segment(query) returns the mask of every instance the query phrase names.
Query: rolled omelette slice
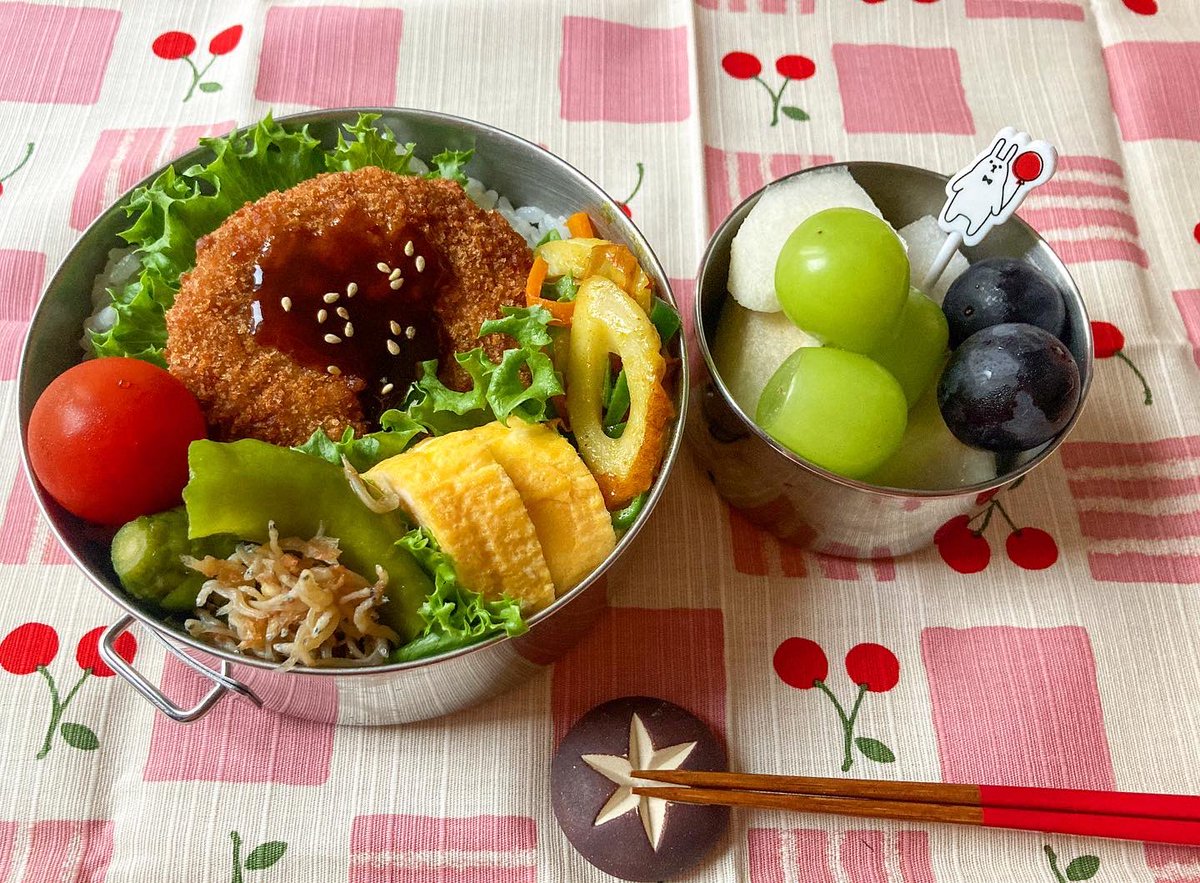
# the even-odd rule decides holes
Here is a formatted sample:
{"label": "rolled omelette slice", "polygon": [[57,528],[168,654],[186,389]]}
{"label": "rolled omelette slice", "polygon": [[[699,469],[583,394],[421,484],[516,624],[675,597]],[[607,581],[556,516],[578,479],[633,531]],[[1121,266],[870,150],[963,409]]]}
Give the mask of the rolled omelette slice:
{"label": "rolled omelette slice", "polygon": [[599,486],[574,447],[555,430],[543,424],[530,424],[514,417],[507,427],[497,422],[472,430],[480,436],[508,475],[522,499],[532,521],[558,596],[573,587],[611,552],[616,542],[616,535]]}
{"label": "rolled omelette slice", "polygon": [[483,439],[471,431],[460,431],[427,440],[412,449],[377,464],[363,477],[398,494],[403,507],[419,525],[429,530],[441,548],[453,560],[456,572],[463,585],[491,600],[503,595],[516,599],[525,613],[546,608],[555,598],[554,584],[538,536],[520,494]]}

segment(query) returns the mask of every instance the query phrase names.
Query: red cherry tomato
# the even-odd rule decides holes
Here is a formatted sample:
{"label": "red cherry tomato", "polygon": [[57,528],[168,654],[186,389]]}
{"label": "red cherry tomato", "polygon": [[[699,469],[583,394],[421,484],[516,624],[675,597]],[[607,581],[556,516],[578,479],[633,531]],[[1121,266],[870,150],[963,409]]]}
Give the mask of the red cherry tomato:
{"label": "red cherry tomato", "polygon": [[188,479],[187,448],[192,441],[205,437],[205,421],[198,403],[185,386],[162,368],[131,358],[100,358],[76,365],[55,379],[40,396],[31,413],[27,437],[30,462],[36,476],[51,496],[73,514],[98,524],[115,525],[176,505]]}

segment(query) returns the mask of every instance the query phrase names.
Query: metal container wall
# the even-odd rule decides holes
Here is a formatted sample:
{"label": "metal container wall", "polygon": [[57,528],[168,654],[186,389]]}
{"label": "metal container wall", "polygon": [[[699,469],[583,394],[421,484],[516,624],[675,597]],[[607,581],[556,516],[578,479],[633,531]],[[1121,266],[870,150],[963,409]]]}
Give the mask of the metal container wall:
{"label": "metal container wall", "polygon": [[[1056,282],[1065,297],[1068,327],[1063,339],[1080,367],[1081,403],[1070,423],[1049,443],[1010,462],[996,480],[946,491],[922,491],[882,488],[839,476],[806,462],[766,435],[735,402],[719,376],[709,346],[726,300],[730,245],[745,218],[762,194],[760,190],[737,207],[715,233],[701,261],[695,308],[695,334],[708,371],[693,382],[694,403],[688,421],[688,437],[698,461],[710,475],[720,495],[754,522],[783,540],[841,557],[874,558],[902,555],[933,543],[935,531],[952,517],[978,510],[980,494],[1007,487],[1051,454],[1074,425],[1084,405],[1093,373],[1093,344],[1087,311],[1081,294],[1063,263],[1035,231],[1016,217],[992,231],[981,244],[963,251],[971,262],[990,257],[1007,256],[1027,260]],[[885,218],[898,229],[923,216],[938,215],[945,200],[947,177],[930,171],[891,163],[851,162],[841,164],[873,199]]]}
{"label": "metal container wall", "polygon": [[[109,563],[110,531],[90,525],[66,512],[46,494],[29,469],[25,436],[32,407],[49,382],[81,359],[82,322],[92,311],[90,294],[95,277],[103,270],[110,250],[124,245],[117,235],[128,223],[123,211],[124,196],[88,228],[52,279],[33,318],[22,355],[18,384],[23,458],[41,508],[60,542],[97,587],[126,613],[102,638],[101,653],[110,666],[163,712],[180,721],[196,720],[227,694],[279,712],[318,721],[354,725],[384,725],[421,720],[453,712],[492,697],[542,669],[579,640],[604,606],[605,590],[601,575],[629,546],[658,501],[680,446],[688,386],[681,379],[673,395],[676,413],[659,476],[639,517],[597,569],[549,608],[530,618],[528,632],[516,638],[501,637],[429,660],[364,669],[276,670],[271,664],[222,651],[199,642],[123,593]],[[481,123],[431,112],[392,108],[363,108],[312,112],[279,119],[288,128],[304,125],[327,147],[334,145],[339,124],[354,121],[360,111],[379,113],[401,142],[416,142],[418,155],[425,159],[445,149],[476,150],[468,172],[518,205],[535,205],[558,216],[586,210],[601,236],[628,245],[651,278],[660,297],[675,305],[665,273],[642,235],[600,188],[573,167],[532,143]],[[181,661],[207,675],[215,686],[194,708],[180,708],[112,651],[112,641],[135,622],[161,641]],[[173,162],[181,170],[212,157],[202,147]],[[683,362],[687,355],[677,338],[670,353]],[[678,376],[688,377],[685,363]]]}

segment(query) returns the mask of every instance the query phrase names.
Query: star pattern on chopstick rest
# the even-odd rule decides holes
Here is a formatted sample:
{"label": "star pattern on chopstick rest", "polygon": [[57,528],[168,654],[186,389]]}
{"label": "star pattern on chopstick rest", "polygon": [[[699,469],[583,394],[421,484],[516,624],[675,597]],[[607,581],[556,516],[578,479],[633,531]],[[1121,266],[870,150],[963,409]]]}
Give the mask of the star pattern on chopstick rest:
{"label": "star pattern on chopstick rest", "polygon": [[658,798],[633,794],[634,787],[653,787],[659,783],[633,777],[632,770],[668,771],[678,769],[697,746],[695,741],[681,743],[659,749],[655,748],[651,737],[640,717],[635,713],[631,716],[628,754],[624,756],[593,754],[582,755],[581,759],[594,770],[619,786],[599,811],[593,824],[598,827],[632,811],[638,814],[651,847],[657,850],[661,840],[665,820],[667,801]]}

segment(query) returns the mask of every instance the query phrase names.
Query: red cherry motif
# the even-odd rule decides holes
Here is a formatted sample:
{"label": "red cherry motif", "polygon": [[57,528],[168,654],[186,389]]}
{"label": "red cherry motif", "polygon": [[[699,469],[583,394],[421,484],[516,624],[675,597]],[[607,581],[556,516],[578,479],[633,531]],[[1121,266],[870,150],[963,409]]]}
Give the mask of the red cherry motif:
{"label": "red cherry motif", "polygon": [[1197,223],[1193,230],[1193,237],[1197,243],[1200,243],[1200,223]]}
{"label": "red cherry motif", "polygon": [[815,63],[808,57],[801,55],[785,55],[778,58],[775,63],[776,71],[782,76],[799,80],[807,79],[813,76],[816,70]]}
{"label": "red cherry motif", "polygon": [[1103,359],[1115,357],[1126,364],[1135,374],[1143,386],[1144,404],[1148,406],[1153,403],[1152,391],[1147,380],[1135,363],[1123,351],[1126,343],[1124,335],[1118,327],[1112,323],[1100,321],[1091,321],[1091,327],[1094,344],[1094,351],[1096,358]]}
{"label": "red cherry motif", "polygon": [[209,44],[209,52],[215,56],[225,55],[234,50],[238,45],[243,33],[243,25],[236,25],[222,31],[212,38]]}
{"label": "red cherry motif", "polygon": [[1094,342],[1094,350],[1096,358],[1104,359],[1112,357],[1125,348],[1125,337],[1118,327],[1112,323],[1101,321],[1091,321],[1091,326]]}
{"label": "red cherry motif", "polygon": [[1017,156],[1013,164],[1013,174],[1023,183],[1034,180],[1041,174],[1043,166],[1041,157],[1035,151],[1028,151]]}
{"label": "red cherry motif", "polygon": [[632,218],[632,212],[628,205],[622,202],[617,204],[620,209],[627,217]]}
{"label": "red cherry motif", "polygon": [[197,43],[194,37],[186,32],[176,31],[168,31],[158,36],[152,44],[152,51],[159,57],[165,60],[177,60],[191,55],[197,47]]}
{"label": "red cherry motif", "polygon": [[30,622],[21,625],[11,631],[0,643],[0,667],[12,674],[23,675],[33,673],[40,667],[48,666],[56,656],[60,644],[56,631],[50,626],[42,623]]}
{"label": "red cherry motif", "polygon": [[1143,15],[1155,15],[1158,11],[1158,5],[1156,0],[1124,0],[1124,5],[1132,12]]}
{"label": "red cherry motif", "polygon": [[982,492],[978,494],[975,501],[976,505],[983,505],[991,501],[998,494],[998,489],[993,489],[991,490]]}
{"label": "red cherry motif", "polygon": [[953,569],[962,574],[976,573],[985,569],[990,561],[991,553],[990,543],[983,537],[970,529],[968,516],[960,515],[950,520],[940,528],[935,535],[935,543],[942,559]]}
{"label": "red cherry motif", "polygon": [[[76,660],[80,668],[85,670],[90,669],[95,677],[110,677],[114,675],[113,670],[100,658],[98,643],[106,627],[100,626],[88,632],[79,640],[76,650]],[[115,640],[113,646],[118,656],[131,663],[137,651],[137,643],[132,634],[124,632]]]}
{"label": "red cherry motif", "polygon": [[1059,552],[1056,542],[1048,532],[1034,527],[1025,527],[1010,533],[1006,541],[1006,551],[1010,559],[1020,567],[1030,570],[1039,570],[1048,568],[1058,561]]}
{"label": "red cherry motif", "polygon": [[736,51],[726,54],[722,59],[721,63],[725,72],[736,79],[747,80],[758,76],[762,71],[762,65],[760,61],[755,55],[745,52]]}
{"label": "red cherry motif", "polygon": [[886,647],[873,643],[861,643],[852,648],[846,655],[845,664],[847,673],[855,684],[865,687],[868,691],[880,693],[889,691],[895,687],[899,679],[899,662],[895,655]]}
{"label": "red cherry motif", "polygon": [[793,637],[782,642],[776,650],[773,659],[773,665],[778,676],[789,686],[799,689],[812,689],[818,681],[824,682],[828,674],[828,660],[820,645],[808,639]]}

